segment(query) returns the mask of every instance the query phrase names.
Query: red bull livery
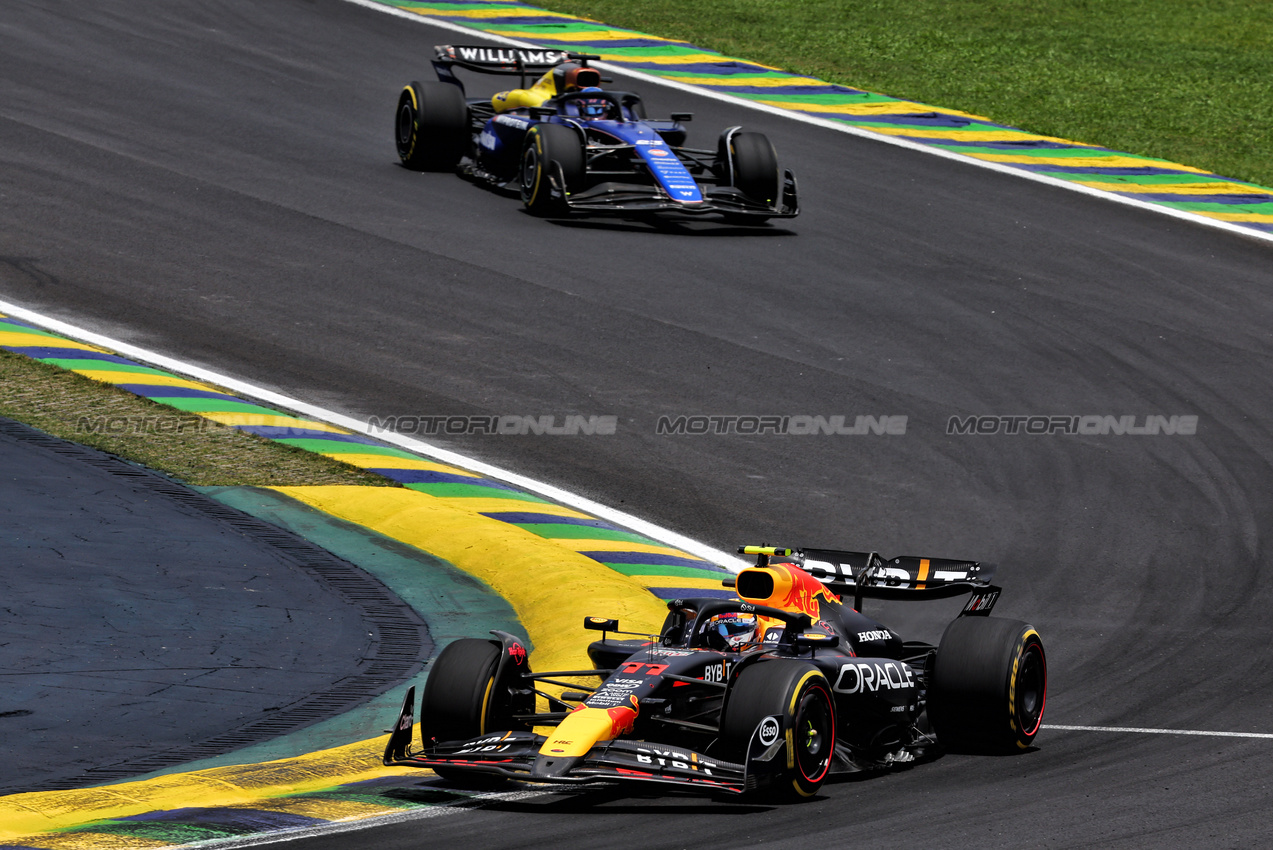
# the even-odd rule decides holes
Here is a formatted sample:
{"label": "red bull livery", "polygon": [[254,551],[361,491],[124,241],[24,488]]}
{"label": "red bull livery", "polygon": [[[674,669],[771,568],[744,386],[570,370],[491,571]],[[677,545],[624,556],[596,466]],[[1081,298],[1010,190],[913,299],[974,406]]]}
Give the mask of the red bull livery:
{"label": "red bull livery", "polygon": [[[906,557],[887,560],[874,553],[752,546],[739,549],[757,562],[726,583],[738,594],[736,599],[694,598],[672,600],[660,634],[621,639],[617,621],[590,616],[584,627],[603,634],[587,648],[593,669],[532,673],[522,643],[512,635],[495,631],[493,640],[469,639],[453,642],[433,661],[420,703],[420,748],[413,747],[415,688],[409,691],[384,753],[385,764],[430,768],[449,781],[467,785],[509,779],[569,785],[602,782],[648,783],[722,795],[751,793],[793,799],[812,797],[834,773],[886,768],[937,756],[944,750],[993,753],[1029,751],[1041,726],[1046,697],[1046,662],[1040,634],[1025,622],[989,616],[1001,590],[990,583],[993,570],[979,562]],[[937,645],[907,640],[861,611],[864,598],[923,599],[970,596]]]}

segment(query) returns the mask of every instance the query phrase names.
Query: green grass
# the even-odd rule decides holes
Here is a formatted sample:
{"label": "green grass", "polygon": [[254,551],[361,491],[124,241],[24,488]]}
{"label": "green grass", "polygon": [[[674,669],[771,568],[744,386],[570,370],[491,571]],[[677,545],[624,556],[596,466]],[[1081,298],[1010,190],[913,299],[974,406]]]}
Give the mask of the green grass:
{"label": "green grass", "polygon": [[[396,486],[392,481],[323,456],[278,443],[164,406],[104,383],[0,349],[0,414],[58,437],[97,448],[166,473],[188,484],[208,486],[231,485],[286,486],[321,484],[350,484]],[[106,428],[94,425],[105,420]]]}
{"label": "green grass", "polygon": [[1030,131],[1200,167],[1228,177],[1273,186],[1273,4],[1263,0],[873,0],[532,0],[534,5],[678,40],[801,74],[927,104],[964,110]]}

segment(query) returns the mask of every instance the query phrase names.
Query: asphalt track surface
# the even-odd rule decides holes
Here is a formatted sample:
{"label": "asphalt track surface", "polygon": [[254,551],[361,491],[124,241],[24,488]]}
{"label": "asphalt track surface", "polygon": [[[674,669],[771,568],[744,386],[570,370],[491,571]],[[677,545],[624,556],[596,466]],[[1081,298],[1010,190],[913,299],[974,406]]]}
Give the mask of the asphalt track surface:
{"label": "asphalt track surface", "polygon": [[[390,118],[401,83],[428,76],[428,48],[457,36],[333,0],[73,3],[9,2],[0,18],[0,193],[0,293],[5,298],[353,415],[438,414],[618,415],[618,434],[602,437],[470,437],[437,442],[573,490],[724,548],[743,542],[875,548],[887,554],[971,557],[998,562],[1006,593],[996,613],[1033,621],[1050,649],[1049,723],[1271,733],[1273,677],[1266,650],[1273,395],[1269,382],[1273,252],[1264,243],[694,97],[642,86],[653,115],[693,110],[692,142],[706,146],[730,123],[765,132],[801,179],[803,216],[760,230],[597,221],[545,222],[526,215],[517,203],[444,174],[414,174],[397,167]],[[549,795],[302,843],[309,847],[416,847],[421,842],[487,847],[853,844],[859,846],[1252,846],[1268,840],[1272,744],[1257,740],[1044,730],[1035,751],[1011,758],[952,756],[896,774],[832,782],[815,801],[789,809],[648,796]],[[1194,436],[946,435],[949,417],[973,415],[1198,415]],[[903,436],[657,435],[659,415],[907,415]],[[867,607],[909,637],[937,639],[948,608]]]}
{"label": "asphalt track surface", "polygon": [[65,442],[0,417],[0,508],[4,516],[0,552],[0,733],[10,745],[0,765],[0,794],[105,783],[233,750],[353,706],[329,697],[337,682],[353,683],[378,648],[378,630],[369,631],[362,611],[312,568],[316,558],[341,573],[361,572],[310,546],[154,473],[92,449]]}

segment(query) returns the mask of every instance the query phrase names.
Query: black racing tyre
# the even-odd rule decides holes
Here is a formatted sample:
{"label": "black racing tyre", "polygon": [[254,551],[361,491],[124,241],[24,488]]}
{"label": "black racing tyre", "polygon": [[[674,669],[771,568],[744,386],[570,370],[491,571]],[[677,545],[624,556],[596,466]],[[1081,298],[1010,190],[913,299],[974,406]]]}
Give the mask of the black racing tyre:
{"label": "black racing tyre", "polygon": [[422,728],[440,742],[466,740],[494,730],[500,718],[496,715],[494,693],[496,672],[501,655],[501,648],[491,641],[479,639],[460,639],[446,646],[431,664],[423,692],[420,711]]}
{"label": "black racing tyre", "polygon": [[959,617],[948,626],[937,650],[928,697],[928,714],[938,740],[946,749],[995,754],[1029,749],[1041,726],[1046,699],[1046,659],[1041,638],[1033,627],[1021,621],[988,617]]}
{"label": "black racing tyre", "polygon": [[775,149],[764,134],[752,132],[738,132],[729,137],[727,154],[729,158],[732,185],[752,200],[774,208],[780,198],[781,178]]}
{"label": "black racing tyre", "polygon": [[[454,741],[472,739],[502,726],[496,706],[495,677],[502,650],[490,641],[478,639],[462,639],[449,644],[432,662],[421,700],[421,728],[440,741]],[[435,767],[433,772],[457,786],[480,789],[496,786],[503,782],[502,777],[479,774],[464,770]]]}
{"label": "black racing tyre", "polygon": [[778,717],[783,724],[790,753],[794,755],[790,766],[783,771],[778,788],[778,795],[800,799],[814,796],[829,773],[834,755],[836,736],[834,700],[830,683],[817,667],[803,662],[777,660],[759,662],[742,670],[728,695],[721,723],[721,735],[729,750],[728,756],[742,762],[746,757],[747,747],[758,724],[766,717]]}
{"label": "black racing tyre", "polygon": [[578,133],[571,128],[561,124],[541,123],[530,127],[524,142],[521,166],[521,197],[527,209],[537,216],[563,215],[569,210],[564,196],[554,194],[549,177],[552,162],[559,163],[565,182],[564,189],[567,195],[583,189],[586,179],[584,145]]}
{"label": "black racing tyre", "polygon": [[395,139],[399,156],[405,166],[415,170],[442,171],[454,169],[467,149],[470,139],[470,123],[468,107],[462,92],[457,86],[440,82],[411,82],[404,89],[399,98],[395,121]]}

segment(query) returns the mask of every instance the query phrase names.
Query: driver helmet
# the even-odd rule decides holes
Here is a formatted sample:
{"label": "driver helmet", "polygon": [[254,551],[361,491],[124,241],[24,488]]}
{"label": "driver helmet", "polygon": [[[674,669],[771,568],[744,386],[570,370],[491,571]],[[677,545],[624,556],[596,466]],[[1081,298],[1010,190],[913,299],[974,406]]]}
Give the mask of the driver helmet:
{"label": "driver helmet", "polygon": [[736,612],[716,614],[709,618],[703,627],[703,633],[709,646],[720,649],[738,650],[747,645],[758,641],[759,624],[756,615]]}
{"label": "driver helmet", "polygon": [[[580,117],[588,119],[600,119],[611,117],[613,110],[613,104],[608,100],[602,97],[592,97],[590,98],[580,98],[576,102]],[[599,87],[592,86],[581,89],[581,93],[602,92]]]}

